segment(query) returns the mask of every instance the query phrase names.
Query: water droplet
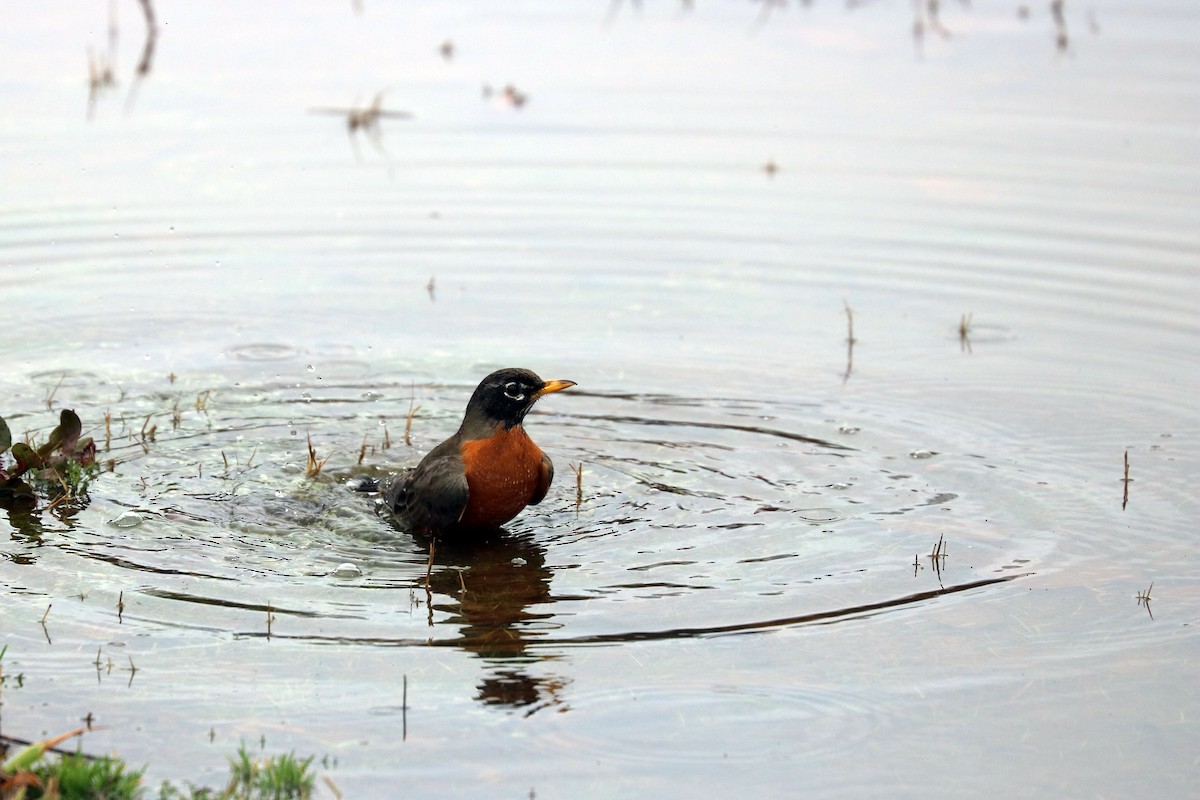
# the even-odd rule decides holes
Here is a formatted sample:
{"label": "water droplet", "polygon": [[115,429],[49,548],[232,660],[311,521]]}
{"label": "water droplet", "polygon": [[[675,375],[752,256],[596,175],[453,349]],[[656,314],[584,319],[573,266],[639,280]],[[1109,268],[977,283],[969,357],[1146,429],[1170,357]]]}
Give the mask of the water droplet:
{"label": "water droplet", "polygon": [[938,454],[934,451],[923,449],[919,449],[912,451],[908,454],[911,459],[928,459],[933,457]]}
{"label": "water droplet", "polygon": [[122,528],[130,528],[138,526],[143,523],[143,518],[137,513],[133,511],[125,511],[109,522],[111,526]]}
{"label": "water droplet", "polygon": [[834,484],[829,484],[827,488],[840,491],[845,490],[851,488],[851,484],[845,483],[832,483]]}
{"label": "water droplet", "polygon": [[843,434],[851,435],[860,432],[861,428],[860,427],[847,424],[842,424],[844,425],[839,426],[838,431]]}
{"label": "water droplet", "polygon": [[363,573],[361,568],[352,563],[347,562],[339,565],[333,570],[332,574],[334,577],[346,579],[361,577]]}

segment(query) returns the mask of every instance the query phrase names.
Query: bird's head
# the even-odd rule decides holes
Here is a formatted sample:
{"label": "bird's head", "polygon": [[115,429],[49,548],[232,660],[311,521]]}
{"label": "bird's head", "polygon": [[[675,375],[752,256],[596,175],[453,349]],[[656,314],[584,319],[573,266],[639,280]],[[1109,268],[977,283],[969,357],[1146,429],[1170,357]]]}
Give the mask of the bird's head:
{"label": "bird's head", "polygon": [[537,400],[544,395],[560,391],[576,385],[572,380],[553,380],[545,381],[532,371],[520,368],[505,368],[492,373],[483,379],[474,392],[468,404],[463,427],[477,424],[491,428],[502,423],[506,429],[519,425]]}

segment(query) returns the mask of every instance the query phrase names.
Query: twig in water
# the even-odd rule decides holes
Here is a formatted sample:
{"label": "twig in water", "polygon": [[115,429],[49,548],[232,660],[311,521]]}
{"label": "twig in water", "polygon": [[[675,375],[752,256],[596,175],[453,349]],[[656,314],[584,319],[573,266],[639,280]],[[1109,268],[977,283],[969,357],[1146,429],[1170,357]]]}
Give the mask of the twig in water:
{"label": "twig in water", "polygon": [[432,566],[435,555],[435,546],[436,540],[430,538],[429,547],[429,557],[427,565],[427,572],[425,578],[425,588],[428,593],[431,586],[431,578]]}
{"label": "twig in water", "polygon": [[123,601],[123,591],[120,591],[118,601],[117,607],[118,613],[118,618],[119,624],[123,623],[123,612],[125,608],[125,605]]}
{"label": "twig in water", "polygon": [[968,353],[972,352],[970,341],[970,329],[973,312],[967,312],[961,316],[959,328],[960,349],[964,352]]}
{"label": "twig in water", "polygon": [[1129,485],[1132,480],[1130,477],[1130,464],[1128,450],[1124,450],[1124,476],[1122,480],[1124,488],[1123,491],[1122,510],[1126,509],[1129,499]]}
{"label": "twig in water", "polygon": [[143,440],[155,441],[157,425],[156,424],[151,424],[152,414],[146,417],[141,430],[141,436]]}
{"label": "twig in water", "polygon": [[402,741],[406,741],[407,733],[407,712],[408,708],[407,703],[407,675],[403,674],[402,693]]}
{"label": "twig in water", "polygon": [[940,534],[938,540],[935,544],[928,557],[932,564],[935,571],[940,579],[941,571],[944,566],[947,555],[947,550],[944,538],[944,534]]}
{"label": "twig in water", "polygon": [[318,460],[316,452],[311,440],[311,436],[309,434],[307,447],[308,451],[308,455],[306,471],[306,476],[310,478],[318,476],[329,457],[328,455],[323,459]]}
{"label": "twig in water", "polygon": [[415,414],[420,408],[419,404],[414,406],[415,398],[410,395],[410,405],[406,419],[405,436],[405,445],[411,447],[411,432],[412,424]]}
{"label": "twig in water", "polygon": [[854,335],[854,326],[853,311],[849,306],[847,301],[843,300],[844,308],[847,319],[847,325],[848,331],[847,340],[847,354],[846,367],[843,378],[843,385],[847,382],[853,370],[853,355],[854,347],[857,341]]}
{"label": "twig in water", "polygon": [[267,623],[267,639],[270,640],[272,633],[272,627],[274,616],[272,607],[269,600],[266,605]]}
{"label": "twig in water", "polygon": [[65,373],[63,373],[56,384],[47,395],[45,399],[46,408],[51,410],[54,397],[57,391],[61,386],[65,378]]}
{"label": "twig in water", "polygon": [[106,452],[110,450],[111,440],[111,410],[106,410],[104,415],[105,425],[105,450]]}
{"label": "twig in water", "polygon": [[576,478],[576,508],[577,514],[580,509],[583,497],[582,490],[582,462],[578,464],[571,464],[569,465]]}
{"label": "twig in water", "polygon": [[1154,618],[1150,607],[1151,593],[1153,586],[1153,581],[1150,585],[1144,592],[1139,592],[1136,596],[1139,605],[1144,605],[1152,620]]}
{"label": "twig in water", "polygon": [[359,466],[363,463],[367,450],[367,434],[364,434],[363,440],[360,448],[360,452],[358,456],[357,463]]}
{"label": "twig in water", "polygon": [[43,626],[52,608],[52,604],[48,604],[48,606],[40,621]]}

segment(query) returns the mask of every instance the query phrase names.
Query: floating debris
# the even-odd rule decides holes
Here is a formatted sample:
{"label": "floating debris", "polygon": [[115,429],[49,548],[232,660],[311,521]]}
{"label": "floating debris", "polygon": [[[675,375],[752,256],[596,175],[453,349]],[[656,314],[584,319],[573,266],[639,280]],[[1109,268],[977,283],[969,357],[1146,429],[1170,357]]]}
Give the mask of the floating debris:
{"label": "floating debris", "polygon": [[115,518],[109,521],[110,526],[121,528],[131,528],[140,526],[144,520],[142,516],[134,511],[124,511]]}

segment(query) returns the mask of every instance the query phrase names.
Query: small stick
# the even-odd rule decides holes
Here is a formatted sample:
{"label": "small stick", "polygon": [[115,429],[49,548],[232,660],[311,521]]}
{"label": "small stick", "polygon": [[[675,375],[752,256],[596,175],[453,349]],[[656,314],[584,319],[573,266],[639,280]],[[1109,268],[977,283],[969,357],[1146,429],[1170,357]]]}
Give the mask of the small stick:
{"label": "small stick", "polygon": [[1151,594],[1153,583],[1152,581],[1149,588],[1143,592],[1139,592],[1137,596],[1138,604],[1145,606],[1149,615],[1153,620],[1153,615],[1150,608]]}
{"label": "small stick", "polygon": [[110,450],[111,440],[111,410],[106,410],[104,417],[105,423],[105,450],[106,452]]}
{"label": "small stick", "polygon": [[40,621],[40,623],[44,626],[47,618],[49,614],[53,604],[49,604],[44,614]]}
{"label": "small stick", "polygon": [[64,372],[60,377],[54,388],[50,391],[45,400],[47,409],[51,409],[54,397],[57,391],[61,386],[66,377]]}
{"label": "small stick", "polygon": [[411,434],[412,424],[415,414],[420,408],[419,404],[414,406],[414,398],[410,397],[410,407],[406,418],[405,437],[405,445],[411,447]]}
{"label": "small stick", "polygon": [[407,675],[403,674],[402,695],[402,741],[406,741],[407,733],[407,712],[408,708],[407,703]]}
{"label": "small stick", "polygon": [[576,510],[578,514],[583,499],[582,488],[582,461],[578,464],[571,464],[569,465],[576,478]]}
{"label": "small stick", "polygon": [[330,456],[326,456],[325,459],[318,460],[316,452],[311,440],[311,435],[308,435],[308,458],[306,472],[307,477],[314,477],[320,474],[324,465]]}
{"label": "small stick", "polygon": [[427,570],[425,583],[425,587],[427,592],[430,590],[431,580],[431,574],[435,553],[435,546],[436,540],[431,539],[429,545],[429,557],[427,565]]}
{"label": "small stick", "polygon": [[848,331],[847,342],[847,353],[846,368],[843,377],[843,384],[847,383],[850,376],[853,370],[853,357],[854,347],[857,341],[854,335],[853,318],[853,311],[849,306],[847,301],[843,300],[844,307],[847,318]]}
{"label": "small stick", "polygon": [[367,434],[364,434],[362,444],[360,448],[360,452],[357,460],[357,464],[360,465],[363,463],[367,450]]}
{"label": "small stick", "polygon": [[1129,499],[1129,485],[1132,479],[1130,477],[1130,464],[1128,450],[1124,450],[1124,476],[1122,480],[1124,486],[1123,493],[1122,510],[1126,509]]}
{"label": "small stick", "polygon": [[272,629],[272,625],[274,617],[272,611],[272,607],[269,600],[266,605],[267,621],[267,639],[271,639]]}
{"label": "small stick", "polygon": [[123,600],[123,589],[119,594],[118,605],[117,603],[118,616],[119,624],[123,622],[123,613],[125,606]]}
{"label": "small stick", "polygon": [[382,444],[382,450],[389,450],[391,445],[390,436],[386,423],[384,425],[384,436]]}
{"label": "small stick", "polygon": [[972,350],[969,338],[971,321],[973,316],[973,312],[967,312],[961,316],[959,328],[960,347],[963,352],[971,353]]}

